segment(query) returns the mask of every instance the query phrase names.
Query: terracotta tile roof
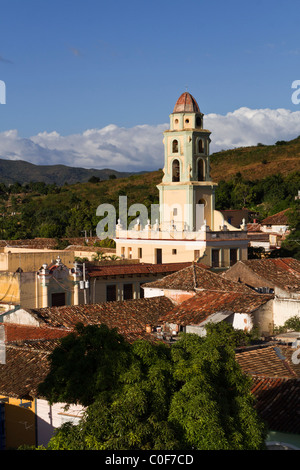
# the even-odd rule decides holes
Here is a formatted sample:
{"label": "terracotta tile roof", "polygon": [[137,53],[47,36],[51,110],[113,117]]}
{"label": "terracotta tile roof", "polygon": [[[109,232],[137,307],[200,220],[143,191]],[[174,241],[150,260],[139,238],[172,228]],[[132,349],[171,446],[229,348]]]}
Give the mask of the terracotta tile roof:
{"label": "terracotta tile roof", "polygon": [[164,313],[170,310],[174,305],[170,299],[163,296],[123,301],[108,302],[99,304],[93,304],[72,306],[52,307],[36,309],[26,309],[26,311],[34,317],[41,327],[61,328],[69,331],[74,329],[76,324],[81,323],[85,325],[105,323],[109,328],[117,328],[120,334],[123,334],[127,338],[131,338],[135,335],[144,336],[147,324],[156,325],[159,317]]}
{"label": "terracotta tile roof", "polygon": [[288,208],[278,213],[273,215],[266,218],[261,221],[261,225],[288,225],[288,216],[290,210],[292,210]]}
{"label": "terracotta tile roof", "polygon": [[259,223],[248,223],[247,226],[247,231],[250,232],[261,232],[261,224]]}
{"label": "terracotta tile roof", "polygon": [[251,391],[256,400],[255,407],[261,418],[267,423],[270,430],[279,432],[300,434],[300,366],[295,364],[291,359],[295,349],[288,346],[275,343],[269,346],[252,349],[247,349],[243,351],[236,351],[236,358],[241,367],[244,372],[252,377],[252,386]]}
{"label": "terracotta tile roof", "polygon": [[291,359],[290,352],[287,356],[287,349],[291,350],[291,348],[282,347],[282,345],[274,343],[276,344],[268,346],[246,349],[242,351],[236,350],[236,358],[244,372],[252,376],[258,377],[279,378],[283,379],[292,378],[300,378],[300,374],[295,369]]}
{"label": "terracotta tile roof", "polygon": [[59,328],[49,328],[37,327],[29,325],[25,325],[8,323],[2,323],[5,330],[5,338],[6,342],[18,341],[29,340],[49,340],[63,337],[64,336],[69,333]]}
{"label": "terracotta tile roof", "polygon": [[182,326],[191,325],[199,325],[206,320],[213,314],[218,313],[249,313],[253,312],[258,308],[274,298],[272,295],[268,295],[252,293],[250,294],[242,292],[225,292],[203,291],[198,293],[193,297],[185,301],[160,317],[160,323],[174,323]]}
{"label": "terracotta tile roof", "polygon": [[189,291],[195,291],[204,289],[206,290],[253,293],[252,290],[243,284],[229,280],[216,273],[202,267],[197,264],[191,264],[190,266],[175,273],[167,276],[160,280],[146,283],[142,286],[154,288]]}
{"label": "terracotta tile roof", "polygon": [[257,275],[276,286],[288,291],[300,291],[300,261],[292,258],[276,258],[272,259],[254,259],[237,262],[241,263]]}
{"label": "terracotta tile roof", "polygon": [[167,274],[176,272],[186,267],[191,265],[191,261],[186,263],[176,263],[154,264],[141,263],[133,264],[113,264],[100,266],[96,266],[88,267],[88,273],[90,277],[96,277],[117,276],[122,275],[153,274]]}
{"label": "terracotta tile roof", "polygon": [[265,379],[253,378],[253,384],[252,393],[256,400],[255,408],[262,419],[267,423],[270,430],[285,433],[300,434],[300,379],[275,379],[263,378]]}
{"label": "terracotta tile roof", "polygon": [[173,113],[187,112],[194,113],[200,112],[199,107],[196,101],[193,96],[189,93],[184,91],[178,99],[176,103],[174,108]]}
{"label": "terracotta tile roof", "polygon": [[0,395],[16,398],[32,399],[37,396],[37,387],[44,379],[48,373],[49,369],[49,365],[48,361],[49,351],[11,345],[6,345],[6,364],[0,364]]}

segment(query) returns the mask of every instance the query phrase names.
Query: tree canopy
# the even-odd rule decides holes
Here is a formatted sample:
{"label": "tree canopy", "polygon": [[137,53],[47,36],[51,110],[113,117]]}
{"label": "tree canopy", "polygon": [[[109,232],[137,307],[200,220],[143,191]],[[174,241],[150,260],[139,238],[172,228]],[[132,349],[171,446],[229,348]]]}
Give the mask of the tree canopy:
{"label": "tree canopy", "polygon": [[230,324],[208,325],[207,336],[203,338],[193,334],[184,334],[171,346],[162,343],[139,340],[129,345],[115,330],[109,330],[105,325],[88,327],[78,326],[77,332],[61,340],[61,346],[51,354],[51,371],[39,389],[50,402],[80,403],[87,407],[83,417],[78,425],[66,424],[58,429],[48,445],[48,449],[92,450],[178,450],[187,449],[212,450],[263,449],[267,430],[255,410],[253,398],[250,390],[251,381],[242,371],[235,360],[234,348],[242,338],[241,333],[236,334]]}

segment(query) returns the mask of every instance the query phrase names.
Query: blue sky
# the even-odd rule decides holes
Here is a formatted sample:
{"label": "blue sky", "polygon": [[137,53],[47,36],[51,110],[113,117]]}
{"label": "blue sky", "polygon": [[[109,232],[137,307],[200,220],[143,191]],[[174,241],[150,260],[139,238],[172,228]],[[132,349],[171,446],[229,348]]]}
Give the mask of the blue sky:
{"label": "blue sky", "polygon": [[[179,1],[154,0],[150,2],[131,0],[126,1],[78,0],[1,0],[0,5],[0,79],[6,83],[6,105],[0,105],[0,157],[31,159],[28,147],[34,147],[32,162],[43,163],[47,158],[49,163],[73,163],[66,160],[66,141],[63,149],[52,146],[52,154],[42,155],[46,140],[31,138],[43,133],[61,136],[82,135],[85,131],[113,126],[115,145],[119,128],[131,129],[137,126],[157,126],[159,146],[161,142],[161,125],[167,123],[177,98],[186,88],[197,100],[201,110],[206,114],[217,114],[221,118],[242,108],[256,109],[288,110],[293,120],[293,131],[298,135],[297,120],[300,107],[291,102],[292,82],[300,78],[300,35],[299,28],[300,6],[298,1],[241,0]],[[98,162],[94,157],[85,161],[82,153],[82,159],[73,160],[76,166],[101,166],[109,163],[106,157]],[[124,160],[120,159],[120,168],[130,167],[125,155]],[[266,130],[265,141],[275,136]],[[281,127],[282,136],[291,136]],[[105,147],[113,141],[101,141]],[[40,148],[41,157],[36,156]],[[11,141],[7,142],[8,131]]]}

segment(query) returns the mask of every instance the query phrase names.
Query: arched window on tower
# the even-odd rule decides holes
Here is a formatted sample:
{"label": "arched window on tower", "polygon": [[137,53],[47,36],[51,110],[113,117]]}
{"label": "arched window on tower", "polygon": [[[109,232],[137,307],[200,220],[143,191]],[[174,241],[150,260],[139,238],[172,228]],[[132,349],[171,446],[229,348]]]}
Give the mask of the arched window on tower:
{"label": "arched window on tower", "polygon": [[180,180],[180,165],[179,160],[175,159],[172,163],[172,182],[179,182]]}
{"label": "arched window on tower", "polygon": [[172,145],[172,152],[174,153],[178,153],[178,142],[177,140],[173,140]]}
{"label": "arched window on tower", "polygon": [[199,139],[198,144],[198,153],[202,153],[204,152],[204,148],[202,139]]}
{"label": "arched window on tower", "polygon": [[205,164],[204,162],[200,157],[197,162],[197,173],[198,181],[204,181],[205,179]]}

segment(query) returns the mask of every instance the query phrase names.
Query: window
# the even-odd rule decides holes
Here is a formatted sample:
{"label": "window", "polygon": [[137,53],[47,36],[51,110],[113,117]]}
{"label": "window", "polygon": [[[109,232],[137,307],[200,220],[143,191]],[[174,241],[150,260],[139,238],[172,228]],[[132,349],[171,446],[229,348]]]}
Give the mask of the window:
{"label": "window", "polygon": [[200,158],[199,157],[197,164],[197,171],[198,181],[204,181],[204,161]]}
{"label": "window", "polygon": [[123,287],[123,291],[124,295],[123,296],[124,300],[129,300],[133,298],[133,284],[124,284]]}
{"label": "window", "polygon": [[142,248],[138,248],[138,258],[141,259],[142,257]]}
{"label": "window", "polygon": [[219,250],[217,249],[212,249],[212,267],[219,267]]}
{"label": "window", "polygon": [[116,291],[116,285],[107,285],[106,288],[106,300],[107,302],[111,301],[115,301],[117,300]]}
{"label": "window", "polygon": [[65,293],[63,292],[61,293],[53,293],[51,297],[52,306],[62,306],[66,305],[65,298]]}
{"label": "window", "polygon": [[237,249],[235,248],[231,249],[230,250],[230,266],[233,266],[237,261]]}
{"label": "window", "polygon": [[176,255],[177,253],[177,249],[172,249],[172,255]]}
{"label": "window", "polygon": [[172,163],[172,182],[179,182],[180,180],[180,167],[179,160],[175,159]]}
{"label": "window", "polygon": [[201,127],[202,125],[202,121],[201,117],[198,116],[196,119],[196,125],[197,127]]}
{"label": "window", "polygon": [[172,144],[172,152],[174,153],[178,153],[178,141],[176,140],[174,140]]}
{"label": "window", "polygon": [[156,256],[156,264],[162,264],[162,249],[157,249],[155,250]]}
{"label": "window", "polygon": [[204,150],[203,143],[202,139],[199,139],[198,144],[198,153],[203,153]]}
{"label": "window", "polygon": [[177,216],[177,208],[174,208],[173,211],[173,216]]}

